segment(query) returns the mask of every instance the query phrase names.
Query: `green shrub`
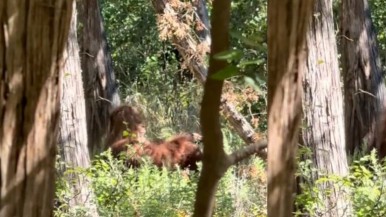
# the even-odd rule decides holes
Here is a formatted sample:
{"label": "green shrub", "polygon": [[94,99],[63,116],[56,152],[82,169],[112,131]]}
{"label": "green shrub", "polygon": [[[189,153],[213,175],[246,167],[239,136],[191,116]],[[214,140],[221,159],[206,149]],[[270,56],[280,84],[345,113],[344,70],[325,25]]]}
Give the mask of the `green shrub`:
{"label": "green shrub", "polygon": [[145,162],[143,166],[139,169],[128,169],[124,167],[121,161],[113,159],[108,151],[102,154],[103,158],[96,159],[91,169],[93,181],[93,186],[98,200],[100,216],[177,216],[182,213],[184,213],[192,207],[192,199],[196,186],[196,178],[194,175],[188,176],[183,175],[183,171],[178,170],[171,172],[165,169],[161,170],[150,164]]}
{"label": "green shrub", "polygon": [[[92,185],[97,201],[100,216],[118,217],[125,216],[147,216],[151,217],[164,216],[191,216],[193,211],[196,190],[198,179],[198,174],[181,170],[171,171],[157,168],[145,160],[143,166],[137,169],[129,169],[124,166],[122,160],[118,160],[112,157],[111,152],[107,151],[96,157],[91,168],[87,170],[78,171],[90,177],[92,181]],[[250,160],[230,169],[220,183],[217,193],[214,216],[265,216],[266,210],[266,186],[264,169],[265,165],[259,158],[254,158]],[[69,189],[69,184],[61,177],[57,182],[57,189],[56,194],[63,204],[59,207],[56,207],[55,216],[82,216],[83,212],[82,207],[71,208],[65,205],[66,198],[70,198]]]}
{"label": "green shrub", "polygon": [[[386,216],[386,181],[385,177],[386,171],[386,163],[378,161],[376,152],[372,151],[370,154],[353,161],[350,167],[350,171],[349,175],[342,177],[334,175],[322,175],[316,180],[316,184],[332,183],[336,187],[343,193],[349,192],[347,199],[351,201],[351,205],[353,210],[354,216],[361,217]],[[297,195],[296,202],[297,207],[301,207],[302,209],[296,211],[295,216],[303,216],[306,212],[311,216],[318,216],[317,211],[325,212],[324,203],[321,198],[328,197],[329,191],[320,192],[316,186],[312,183],[311,178],[317,170],[313,168],[310,160],[299,162],[299,176],[302,180],[302,193]]]}

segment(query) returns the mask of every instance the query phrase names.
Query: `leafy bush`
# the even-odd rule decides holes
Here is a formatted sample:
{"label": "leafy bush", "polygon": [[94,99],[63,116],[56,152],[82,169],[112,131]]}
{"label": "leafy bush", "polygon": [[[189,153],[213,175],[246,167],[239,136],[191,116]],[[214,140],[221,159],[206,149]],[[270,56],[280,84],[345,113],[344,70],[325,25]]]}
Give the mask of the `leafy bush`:
{"label": "leafy bush", "polygon": [[375,216],[386,216],[386,181],[385,177],[386,173],[386,165],[384,162],[380,162],[377,158],[376,152],[372,150],[371,154],[363,157],[358,160],[354,161],[351,167],[351,174],[346,179],[350,184],[353,193],[354,209],[358,217]]}
{"label": "leafy bush", "polygon": [[376,152],[372,150],[371,154],[362,157],[357,160],[354,160],[350,167],[350,174],[344,177],[333,175],[322,175],[314,182],[317,184],[312,184],[311,178],[316,171],[311,165],[312,164],[310,160],[303,161],[299,165],[299,176],[302,180],[302,193],[297,196],[296,201],[297,207],[301,208],[296,211],[295,216],[302,216],[306,213],[310,214],[310,216],[317,216],[322,213],[328,211],[324,206],[324,202],[322,198],[328,197],[330,192],[329,190],[322,192],[321,193],[315,185],[322,184],[330,183],[334,186],[337,186],[340,192],[344,193],[348,200],[350,200],[354,215],[358,217],[386,216],[386,181],[385,177],[386,173],[386,166],[384,162],[380,162],[377,158]]}
{"label": "leafy bush", "polygon": [[102,158],[97,159],[91,169],[94,189],[98,199],[99,209],[101,216],[177,216],[182,214],[188,215],[187,211],[192,207],[192,200],[196,186],[196,175],[187,175],[182,171],[178,171],[170,172],[165,169],[161,170],[150,164],[145,163],[141,168],[137,170],[124,168],[121,161],[113,159],[108,151],[102,154]]}
{"label": "leafy bush", "polygon": [[[55,185],[56,185],[55,199],[55,203],[54,216],[59,217],[82,217],[90,215],[87,208],[83,204],[79,204],[75,206],[70,206],[70,201],[74,198],[77,193],[73,191],[73,186],[78,182],[79,178],[83,179],[85,181],[89,181],[89,173],[86,169],[82,168],[75,168],[68,165],[62,161],[60,155],[57,155],[56,165],[57,169],[57,177]],[[93,202],[92,200],[88,202]]]}
{"label": "leafy bush", "polygon": [[[128,169],[123,165],[123,161],[113,158],[111,152],[107,151],[96,157],[93,163],[92,167],[87,170],[71,170],[71,172],[77,172],[88,176],[92,181],[92,187],[97,199],[99,215],[101,216],[117,217],[126,216],[192,216],[193,208],[198,179],[198,174],[181,170],[171,171],[164,169],[159,169],[152,165],[144,159],[144,163],[142,167],[138,169]],[[260,158],[254,158],[250,160],[230,169],[220,183],[217,193],[214,216],[266,216],[266,182],[264,164]],[[69,191],[71,183],[68,183],[65,179],[61,178],[57,182],[57,188],[56,195],[61,205],[55,208],[55,216],[81,216],[86,212],[80,207],[71,208],[66,205],[67,199],[71,197]]]}

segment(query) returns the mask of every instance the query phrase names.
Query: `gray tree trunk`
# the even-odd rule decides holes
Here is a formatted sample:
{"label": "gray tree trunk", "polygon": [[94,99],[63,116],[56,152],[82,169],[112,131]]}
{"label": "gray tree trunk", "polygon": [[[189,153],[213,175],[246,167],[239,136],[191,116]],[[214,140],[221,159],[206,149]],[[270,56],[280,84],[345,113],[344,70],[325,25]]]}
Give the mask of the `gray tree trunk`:
{"label": "gray tree trunk", "polygon": [[306,35],[314,1],[268,0],[268,143],[268,217],[286,217],[293,216],[293,191],[295,176],[295,160],[297,145],[299,126],[301,120],[302,92],[302,80],[307,61],[306,44]]}
{"label": "gray tree trunk", "polygon": [[[316,0],[314,7],[312,20],[310,20],[307,36],[308,52],[307,69],[303,79],[304,95],[303,107],[304,121],[302,135],[304,144],[312,149],[313,155],[313,166],[317,168],[318,172],[313,179],[315,180],[323,174],[348,175],[348,165],[345,147],[344,121],[343,106],[343,96],[341,87],[337,48],[333,21],[332,0]],[[345,210],[349,208],[348,201],[344,199],[344,192],[326,183],[320,185],[319,188],[324,197],[319,198],[326,203],[324,208],[320,207],[319,212],[324,216],[348,216]],[[328,189],[332,190],[331,195],[327,197],[326,193]]]}
{"label": "gray tree trunk", "polygon": [[347,150],[352,154],[356,149],[361,150],[362,145],[371,146],[375,145],[379,141],[377,129],[382,128],[379,121],[385,106],[385,87],[383,81],[383,73],[381,70],[375,33],[373,27],[367,0],[342,0],[341,31],[341,44],[342,62],[344,81],[346,134]]}
{"label": "gray tree trunk", "polygon": [[31,217],[52,216],[55,185],[55,158],[56,151],[55,144],[57,133],[57,126],[59,114],[59,86],[58,79],[60,69],[63,63],[62,54],[67,39],[72,10],[72,0],[46,0],[43,5],[41,0],[31,0],[27,1],[15,0],[0,0],[0,141],[0,217],[19,217],[26,216]]}
{"label": "gray tree trunk", "polygon": [[97,209],[93,200],[94,198],[90,184],[86,177],[82,174],[72,172],[66,173],[66,169],[81,168],[86,168],[90,166],[90,162],[89,151],[87,145],[87,137],[86,114],[84,93],[83,88],[82,75],[79,54],[79,49],[76,31],[77,24],[75,2],[73,12],[67,46],[66,50],[64,54],[65,60],[65,64],[62,70],[61,77],[61,97],[59,133],[58,139],[59,149],[62,159],[65,163],[64,168],[60,168],[61,172],[72,186],[71,192],[73,196],[69,202],[69,207],[80,206],[85,207],[87,211],[87,216],[98,216]]}
{"label": "gray tree trunk", "polygon": [[104,141],[108,124],[110,111],[121,103],[118,93],[118,89],[114,72],[112,66],[112,62],[108,47],[98,0],[84,0],[79,2],[79,21],[81,25],[80,38],[79,42],[81,49],[81,59],[86,102],[88,137],[88,145],[91,156],[105,150]]}

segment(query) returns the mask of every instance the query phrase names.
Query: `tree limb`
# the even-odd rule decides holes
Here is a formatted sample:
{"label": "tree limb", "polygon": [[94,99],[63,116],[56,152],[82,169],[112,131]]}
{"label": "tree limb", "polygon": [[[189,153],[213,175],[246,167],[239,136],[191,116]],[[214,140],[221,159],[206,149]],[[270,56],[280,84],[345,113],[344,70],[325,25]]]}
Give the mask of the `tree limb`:
{"label": "tree limb", "polygon": [[[227,163],[228,158],[224,151],[223,140],[220,121],[220,114],[221,97],[223,84],[224,80],[216,80],[209,77],[204,85],[204,92],[200,115],[200,119],[203,137],[204,150],[203,155],[203,166],[198,185],[196,196],[194,212],[193,216],[198,217],[208,217],[212,215],[213,207],[215,199],[215,195],[219,181],[226,171],[228,167]],[[219,71],[227,67],[228,63],[224,60],[219,60],[214,58],[215,54],[225,51],[229,49],[229,37],[228,33],[230,16],[230,0],[214,0],[213,5],[213,12],[211,22],[214,27],[211,33],[215,40],[211,45],[212,50],[209,61],[209,68],[208,75],[210,76]]]}
{"label": "tree limb", "polygon": [[229,155],[228,154],[229,162],[230,166],[234,165],[247,158],[254,154],[258,153],[262,150],[266,148],[267,148],[267,140],[260,140],[259,142],[255,144],[249,145],[238,150]]}

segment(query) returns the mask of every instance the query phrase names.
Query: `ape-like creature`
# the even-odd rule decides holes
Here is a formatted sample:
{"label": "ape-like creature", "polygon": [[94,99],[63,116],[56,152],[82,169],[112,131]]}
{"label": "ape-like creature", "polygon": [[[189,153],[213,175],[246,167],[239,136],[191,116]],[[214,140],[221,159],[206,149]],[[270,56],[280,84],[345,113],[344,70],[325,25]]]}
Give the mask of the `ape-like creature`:
{"label": "ape-like creature", "polygon": [[153,164],[159,167],[166,167],[170,169],[175,169],[177,165],[182,169],[187,169],[195,171],[198,169],[197,162],[202,161],[202,153],[198,145],[194,143],[195,139],[193,135],[187,134],[180,134],[169,139],[165,141],[163,140],[155,140],[150,142],[148,141],[142,144],[137,143],[135,144],[131,144],[127,142],[115,143],[111,148],[116,157],[120,153],[125,153],[127,158],[126,162],[127,166],[131,167],[136,168],[140,166],[143,158],[148,157]]}
{"label": "ape-like creature", "polygon": [[173,137],[169,140],[152,142],[144,145],[142,155],[149,156],[154,164],[160,167],[165,166],[169,168],[174,168],[177,164],[182,169],[187,169],[196,171],[198,168],[196,163],[202,160],[202,153],[198,146],[195,143],[194,136],[190,134],[182,134]]}
{"label": "ape-like creature", "polygon": [[109,132],[106,141],[108,147],[111,147],[113,155],[116,156],[121,152],[127,150],[125,144],[136,144],[146,142],[145,134],[146,132],[143,122],[142,114],[140,113],[134,108],[128,105],[121,105],[112,111],[110,115]]}
{"label": "ape-like creature", "polygon": [[196,133],[190,134],[185,133],[175,136],[167,140],[160,140],[148,141],[145,137],[146,131],[142,119],[142,115],[133,107],[127,105],[123,105],[117,108],[110,114],[110,122],[109,133],[107,139],[107,145],[111,148],[113,156],[118,157],[118,155],[122,153],[126,154],[128,167],[138,167],[141,163],[141,158],[149,157],[152,162],[159,167],[165,166],[172,169],[178,164],[182,169],[197,170],[197,162],[201,161],[202,157],[201,149],[194,143],[201,140],[201,135]]}

